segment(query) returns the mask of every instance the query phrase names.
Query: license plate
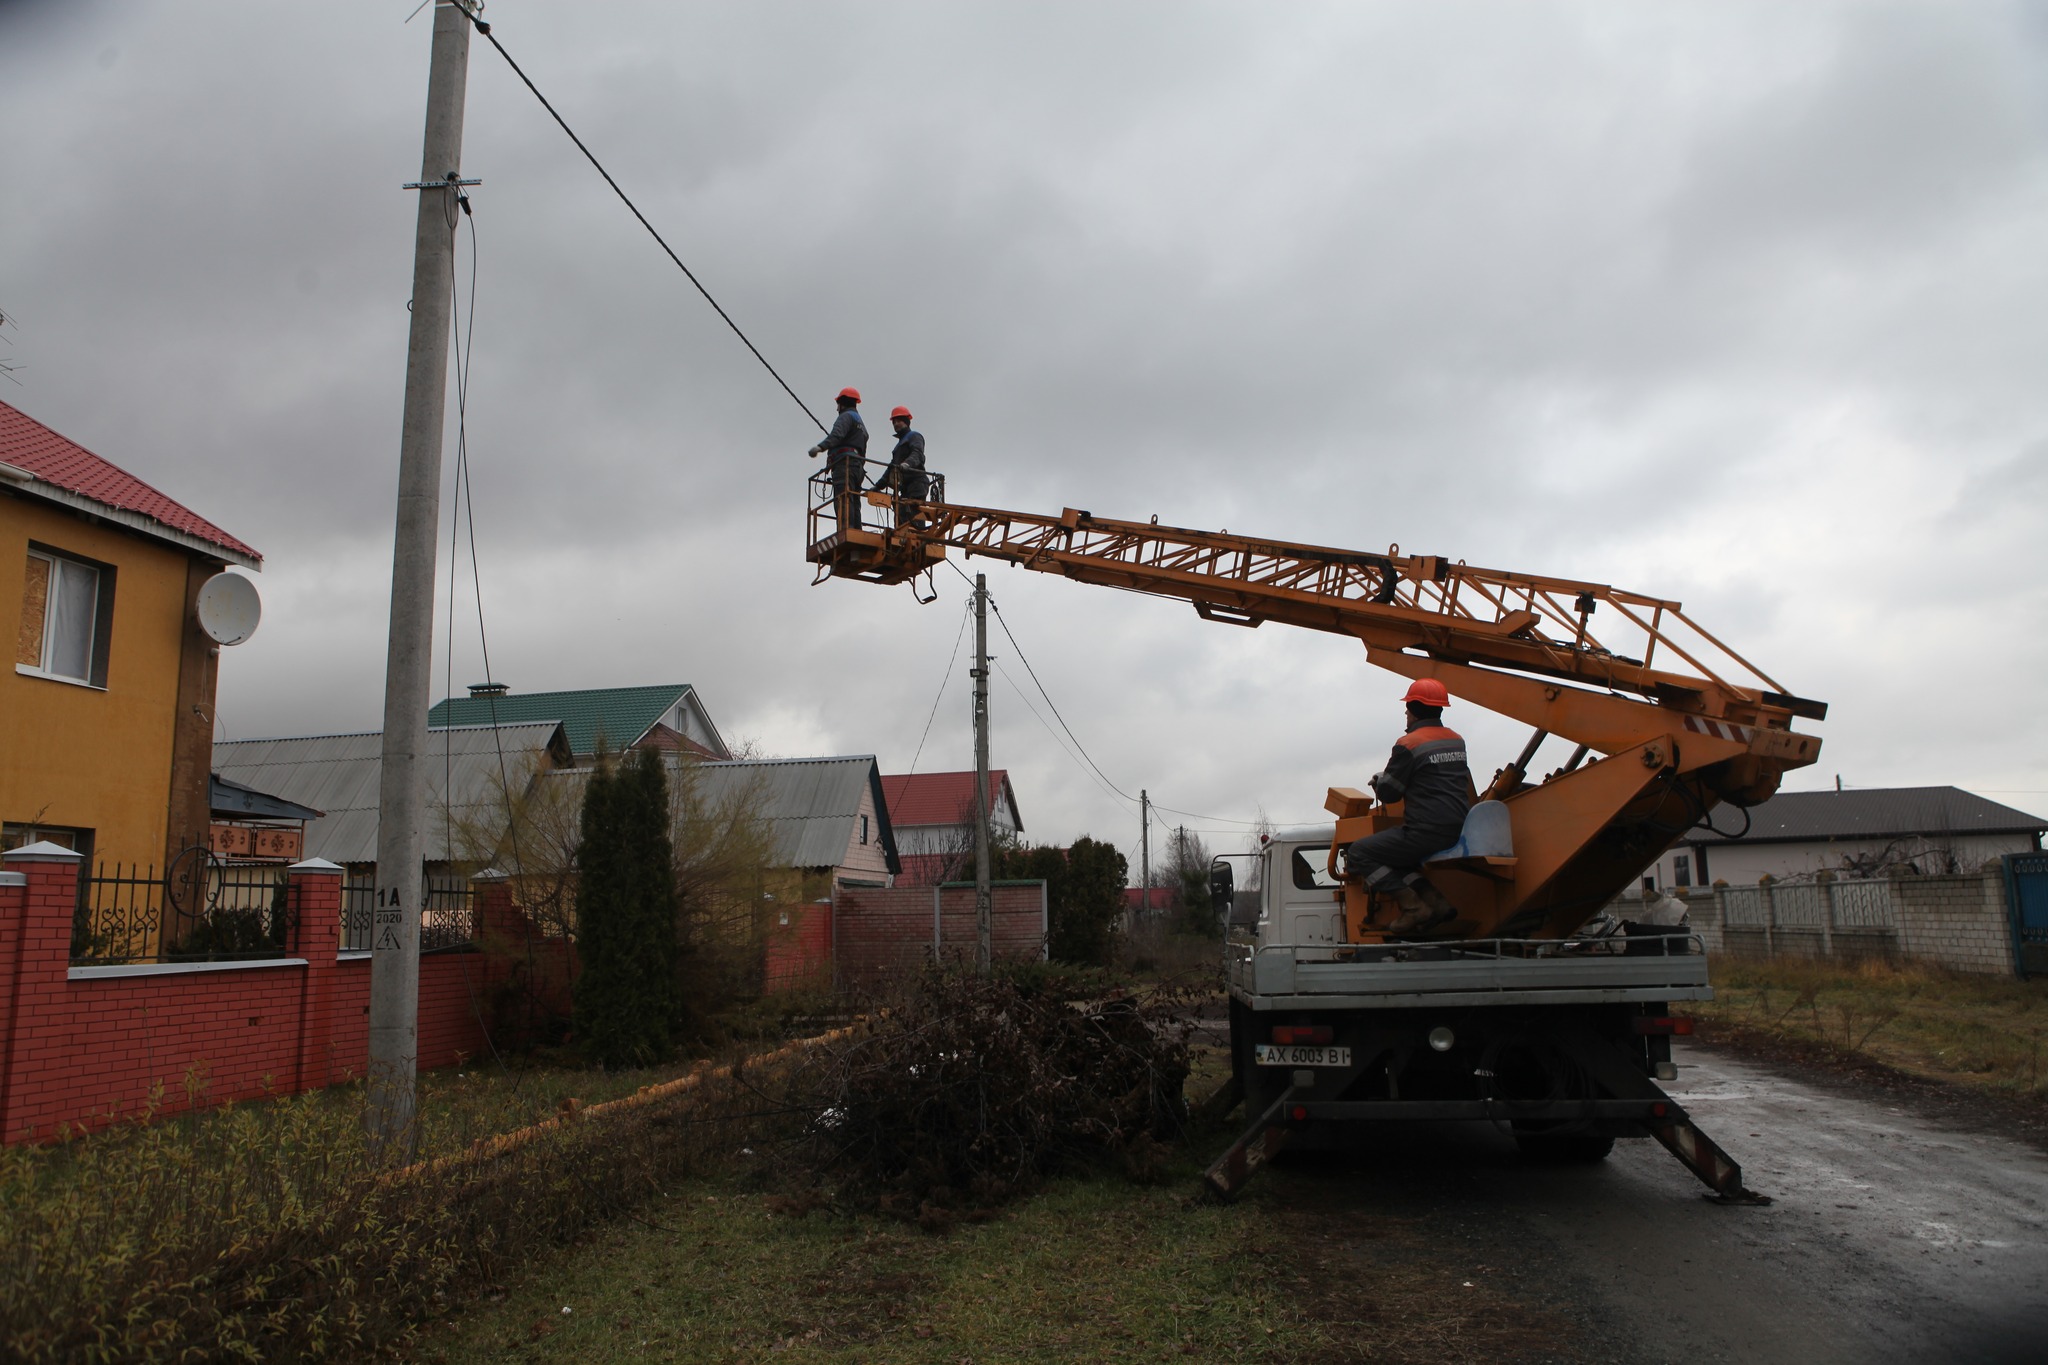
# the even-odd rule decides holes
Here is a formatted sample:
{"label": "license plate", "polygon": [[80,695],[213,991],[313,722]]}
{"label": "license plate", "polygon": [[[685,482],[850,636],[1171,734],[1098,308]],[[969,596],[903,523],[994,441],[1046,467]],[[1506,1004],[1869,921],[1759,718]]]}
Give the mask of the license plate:
{"label": "license plate", "polygon": [[1256,1064],[1263,1066],[1286,1067],[1348,1067],[1352,1064],[1350,1047],[1322,1046],[1289,1046],[1262,1044],[1255,1046]]}

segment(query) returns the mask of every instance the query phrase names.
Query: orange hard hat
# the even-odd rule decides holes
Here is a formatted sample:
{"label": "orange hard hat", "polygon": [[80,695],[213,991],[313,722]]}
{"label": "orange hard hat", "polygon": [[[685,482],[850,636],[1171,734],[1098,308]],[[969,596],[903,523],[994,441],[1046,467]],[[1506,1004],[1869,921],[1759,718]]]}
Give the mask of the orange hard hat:
{"label": "orange hard hat", "polygon": [[1432,678],[1423,678],[1413,682],[1401,700],[1435,708],[1445,708],[1450,701],[1447,690],[1442,682]]}
{"label": "orange hard hat", "polygon": [[840,391],[837,397],[841,399],[848,399],[858,404],[861,400],[861,394],[856,388],[849,386]]}
{"label": "orange hard hat", "polygon": [[910,410],[906,407],[899,405],[892,410],[890,415],[892,419],[899,418],[910,420],[912,417]]}

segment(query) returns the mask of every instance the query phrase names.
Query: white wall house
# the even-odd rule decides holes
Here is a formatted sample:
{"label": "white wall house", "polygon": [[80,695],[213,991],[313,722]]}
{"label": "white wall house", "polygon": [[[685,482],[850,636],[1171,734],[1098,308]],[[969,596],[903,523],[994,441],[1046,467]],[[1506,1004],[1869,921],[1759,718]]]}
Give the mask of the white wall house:
{"label": "white wall house", "polygon": [[2039,850],[2048,821],[1951,786],[1782,793],[1748,811],[1747,831],[1742,810],[1724,805],[1712,812],[1713,833],[1697,827],[1668,849],[1647,872],[1663,890],[1725,881],[1732,886],[1753,885],[1767,875],[1775,879],[1806,877],[1825,870],[1848,875],[1877,875],[1903,865],[1925,874],[1971,872],[2010,853]]}

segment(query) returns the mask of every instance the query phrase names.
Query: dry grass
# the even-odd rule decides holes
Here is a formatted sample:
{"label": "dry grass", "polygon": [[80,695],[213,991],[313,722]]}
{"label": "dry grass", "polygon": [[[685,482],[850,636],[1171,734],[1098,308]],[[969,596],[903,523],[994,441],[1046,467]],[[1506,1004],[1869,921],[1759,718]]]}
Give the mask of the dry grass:
{"label": "dry grass", "polygon": [[1912,1074],[1971,1086],[2030,1101],[2048,1100],[2048,982],[1958,974],[1920,965],[1718,958],[1712,971],[1717,1000],[1685,1007],[1704,1021],[1856,1053]]}
{"label": "dry grass", "polygon": [[1239,1204],[1224,1206],[1193,1198],[1198,1163],[1185,1156],[1164,1185],[1136,1186],[1109,1176],[1064,1179],[994,1219],[935,1238],[899,1221],[859,1216],[790,1216],[777,1196],[757,1194],[743,1176],[674,1188],[641,1218],[531,1263],[488,1301],[422,1336],[412,1357],[424,1365],[480,1365],[484,1362],[788,1362],[792,1365],[884,1361],[905,1365],[1039,1361],[1400,1362],[1414,1365],[1566,1359],[1571,1332],[1563,1322],[1492,1287],[1483,1273],[1452,1267],[1406,1222],[1365,1211],[1314,1206],[1283,1177],[1255,1187]]}

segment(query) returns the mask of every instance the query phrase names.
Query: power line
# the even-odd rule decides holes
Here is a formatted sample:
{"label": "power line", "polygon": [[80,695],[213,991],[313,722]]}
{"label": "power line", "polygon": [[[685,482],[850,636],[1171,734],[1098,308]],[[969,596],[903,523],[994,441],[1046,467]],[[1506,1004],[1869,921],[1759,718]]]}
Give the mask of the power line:
{"label": "power line", "polygon": [[952,671],[967,624],[968,614],[963,608],[960,627],[950,656],[942,677],[941,685],[914,756],[907,775],[914,775],[922,751],[939,708],[951,679]]}
{"label": "power line", "polygon": [[1077,755],[1044,718],[1022,690],[997,660],[992,657],[991,661],[1019,698],[1067,756],[1081,766],[1084,773],[1091,776],[1098,786],[1113,793],[1113,788],[1106,787],[1105,780],[1088,771],[1092,765],[1084,763],[1083,757]]}
{"label": "power line", "polygon": [[827,431],[825,424],[816,416],[660,234],[494,35],[491,26],[465,7],[464,12],[478,33],[485,37],[651,236],[724,322],[804,413],[823,434]]}

